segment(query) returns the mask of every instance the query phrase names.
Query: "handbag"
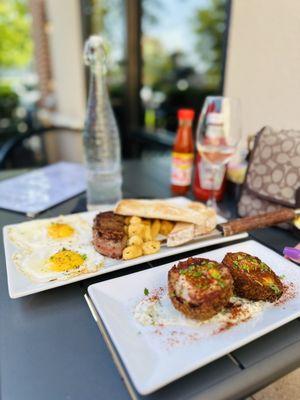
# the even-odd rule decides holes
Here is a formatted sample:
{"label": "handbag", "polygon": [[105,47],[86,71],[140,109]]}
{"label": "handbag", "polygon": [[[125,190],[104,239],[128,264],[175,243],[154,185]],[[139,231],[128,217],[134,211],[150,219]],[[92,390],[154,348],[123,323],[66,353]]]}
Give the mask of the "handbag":
{"label": "handbag", "polygon": [[241,217],[254,215],[275,210],[283,206],[291,208],[296,208],[300,206],[300,131],[288,130],[275,131],[270,127],[266,125],[256,136],[253,149],[251,154],[244,184],[243,185],[240,199],[238,203],[238,213]]}

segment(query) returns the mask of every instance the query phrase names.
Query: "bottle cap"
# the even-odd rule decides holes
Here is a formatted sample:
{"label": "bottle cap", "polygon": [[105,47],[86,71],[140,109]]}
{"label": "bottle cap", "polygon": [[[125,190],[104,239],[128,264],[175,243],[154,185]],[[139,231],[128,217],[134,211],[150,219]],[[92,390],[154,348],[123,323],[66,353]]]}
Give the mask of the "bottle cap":
{"label": "bottle cap", "polygon": [[84,47],[84,60],[86,65],[91,66],[105,65],[106,59],[106,57],[104,45],[104,41],[102,37],[98,35],[91,35],[86,41]]}
{"label": "bottle cap", "polygon": [[179,109],[178,112],[178,119],[193,120],[194,118],[195,113],[193,109]]}

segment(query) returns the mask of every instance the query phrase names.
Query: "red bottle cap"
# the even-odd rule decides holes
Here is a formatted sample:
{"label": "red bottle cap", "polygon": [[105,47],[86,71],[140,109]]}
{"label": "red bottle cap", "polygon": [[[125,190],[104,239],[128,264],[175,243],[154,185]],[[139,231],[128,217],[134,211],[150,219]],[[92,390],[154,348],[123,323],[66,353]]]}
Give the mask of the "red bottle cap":
{"label": "red bottle cap", "polygon": [[193,120],[194,118],[195,113],[193,109],[179,109],[178,112],[178,119]]}

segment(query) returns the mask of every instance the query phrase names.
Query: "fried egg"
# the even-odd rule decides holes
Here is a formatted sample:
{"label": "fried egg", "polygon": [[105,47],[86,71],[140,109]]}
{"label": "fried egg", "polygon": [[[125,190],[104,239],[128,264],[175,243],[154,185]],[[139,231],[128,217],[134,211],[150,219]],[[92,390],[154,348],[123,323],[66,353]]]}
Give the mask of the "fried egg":
{"label": "fried egg", "polygon": [[75,247],[69,246],[68,247],[56,248],[53,247],[49,248],[44,247],[31,252],[23,252],[14,254],[13,259],[17,267],[33,281],[36,282],[47,282],[57,280],[62,280],[69,279],[78,275],[92,273],[98,271],[103,265],[104,257],[99,254],[90,246],[79,246]]}
{"label": "fried egg", "polygon": [[90,243],[92,238],[92,230],[88,222],[78,215],[74,214],[75,215],[61,216],[56,218],[41,220],[37,220],[21,223],[15,226],[10,227],[8,233],[9,239],[19,248],[29,251],[33,251],[38,248],[42,247],[57,246],[64,246],[76,244],[79,245],[85,245]]}

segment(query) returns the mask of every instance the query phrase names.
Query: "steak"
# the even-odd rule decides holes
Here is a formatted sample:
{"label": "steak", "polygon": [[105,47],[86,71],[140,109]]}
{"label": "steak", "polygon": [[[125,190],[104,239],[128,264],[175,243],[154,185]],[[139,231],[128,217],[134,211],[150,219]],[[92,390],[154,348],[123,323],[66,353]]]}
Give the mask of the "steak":
{"label": "steak", "polygon": [[113,213],[112,210],[108,212],[103,212],[96,215],[93,222],[93,244],[97,252],[105,256],[118,259],[122,258],[122,252],[126,245],[127,240],[127,236],[124,230],[124,217]]}

